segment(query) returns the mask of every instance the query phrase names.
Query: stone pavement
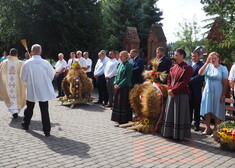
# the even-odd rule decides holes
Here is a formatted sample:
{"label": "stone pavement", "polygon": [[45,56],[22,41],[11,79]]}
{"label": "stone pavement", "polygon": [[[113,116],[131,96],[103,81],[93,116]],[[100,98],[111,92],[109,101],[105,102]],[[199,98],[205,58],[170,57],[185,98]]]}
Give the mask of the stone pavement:
{"label": "stone pavement", "polygon": [[71,109],[67,106],[62,106],[56,99],[49,102],[50,110],[50,114],[52,126],[51,137],[45,137],[42,131],[41,119],[38,104],[35,105],[34,115],[30,126],[29,131],[22,130],[20,125],[22,121],[23,112],[21,112],[18,119],[13,119],[10,113],[8,112],[4,102],[0,101],[0,168],[9,168],[14,167],[21,168],[44,167],[55,168],[59,167],[98,168],[148,168],[152,167],[156,168],[167,167],[171,168],[176,167],[190,167],[194,168],[205,167],[209,168],[216,167],[235,167],[235,152],[224,151],[219,148],[219,144],[213,141],[211,137],[192,131],[192,139],[180,142],[163,138],[159,135],[148,135],[123,128],[114,127],[115,123],[110,121],[111,113],[111,109],[106,109],[98,105],[78,105]]}

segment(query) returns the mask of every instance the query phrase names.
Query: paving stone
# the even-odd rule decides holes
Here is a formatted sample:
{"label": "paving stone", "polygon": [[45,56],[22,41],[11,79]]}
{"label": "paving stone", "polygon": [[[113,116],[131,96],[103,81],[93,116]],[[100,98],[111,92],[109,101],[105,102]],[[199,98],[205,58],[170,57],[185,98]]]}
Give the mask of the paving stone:
{"label": "paving stone", "polygon": [[97,105],[78,105],[71,109],[66,106],[62,106],[56,99],[49,102],[49,110],[52,128],[50,137],[45,137],[42,131],[41,115],[38,104],[36,104],[29,131],[22,130],[20,125],[23,119],[23,111],[19,115],[19,119],[13,120],[4,103],[0,100],[0,168],[23,167],[21,168],[31,167],[35,168],[39,167],[58,168],[72,167],[79,168],[124,168],[175,167],[186,168],[189,167],[233,167],[235,162],[234,152],[224,151],[219,148],[219,144],[214,142],[212,138],[200,135],[200,133],[192,131],[192,139],[187,141],[178,142],[164,138],[158,134],[154,136],[149,134],[144,134],[122,128],[114,127],[115,123],[110,121],[111,113],[111,109],[106,109]]}

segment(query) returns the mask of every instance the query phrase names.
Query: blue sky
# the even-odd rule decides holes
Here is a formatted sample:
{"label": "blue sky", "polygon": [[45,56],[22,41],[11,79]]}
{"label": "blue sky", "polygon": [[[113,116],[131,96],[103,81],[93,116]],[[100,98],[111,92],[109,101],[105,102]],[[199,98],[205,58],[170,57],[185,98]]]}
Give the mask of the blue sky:
{"label": "blue sky", "polygon": [[[158,0],[157,5],[158,8],[163,11],[163,17],[164,19],[162,20],[163,26],[163,30],[167,39],[167,43],[172,42],[179,40],[174,34],[174,32],[180,31],[178,23],[183,23],[185,19],[191,22],[195,16],[196,21],[197,21],[199,26],[202,27],[208,23],[202,21],[208,18],[203,10],[203,6],[200,2],[200,0]],[[202,28],[201,34],[202,34],[207,30],[203,29]],[[199,36],[202,37],[202,35]]]}

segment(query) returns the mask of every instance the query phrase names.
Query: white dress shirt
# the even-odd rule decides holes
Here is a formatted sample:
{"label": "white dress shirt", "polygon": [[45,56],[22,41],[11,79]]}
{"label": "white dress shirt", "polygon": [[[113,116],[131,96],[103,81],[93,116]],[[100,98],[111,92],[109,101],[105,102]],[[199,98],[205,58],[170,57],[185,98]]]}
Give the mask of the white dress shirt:
{"label": "white dress shirt", "polygon": [[134,65],[134,62],[137,57],[136,55],[134,58],[130,58],[129,61],[130,64]]}
{"label": "white dress shirt", "polygon": [[91,72],[92,68],[92,60],[89,58],[86,59],[84,58],[86,62],[86,67],[90,66],[89,69],[86,70],[86,72]]}
{"label": "white dress shirt", "polygon": [[197,62],[193,62],[192,60],[192,68],[196,63],[197,65]]}
{"label": "white dress shirt", "polygon": [[82,68],[86,68],[87,67],[86,62],[86,60],[82,57],[76,59]]}
{"label": "white dress shirt", "polygon": [[235,65],[233,65],[229,73],[229,77],[228,80],[235,81]]}
{"label": "white dress shirt", "polygon": [[94,74],[94,75],[99,76],[103,75],[104,73],[104,71],[106,64],[109,60],[109,59],[106,55],[105,57],[101,62],[101,59],[98,59],[98,60],[95,67]]}
{"label": "white dress shirt", "polygon": [[53,89],[52,81],[54,77],[55,73],[54,69],[53,68],[49,62],[41,58],[41,56],[37,55],[33,55],[29,60],[25,61],[21,69],[20,78],[26,83],[27,87],[27,94],[26,98],[28,101],[35,102],[44,102],[55,98],[54,87]]}
{"label": "white dress shirt", "polygon": [[76,58],[71,59],[71,57],[68,61],[68,65],[67,63],[68,67],[70,67],[74,61],[76,61]]}
{"label": "white dress shirt", "polygon": [[67,67],[67,63],[63,58],[62,60],[58,60],[56,64],[55,63],[55,68],[56,72],[60,72],[62,69]]}
{"label": "white dress shirt", "polygon": [[105,77],[111,78],[115,76],[116,76],[117,72],[117,67],[119,63],[116,59],[117,58],[112,58],[114,59],[110,59],[107,63],[105,67],[104,72]]}

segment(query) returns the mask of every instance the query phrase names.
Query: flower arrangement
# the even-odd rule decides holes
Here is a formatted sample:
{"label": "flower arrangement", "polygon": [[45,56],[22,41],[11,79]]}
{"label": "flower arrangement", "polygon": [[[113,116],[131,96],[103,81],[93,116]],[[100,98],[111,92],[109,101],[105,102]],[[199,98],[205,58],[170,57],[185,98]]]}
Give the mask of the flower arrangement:
{"label": "flower arrangement", "polygon": [[225,121],[227,122],[222,122],[222,123],[218,125],[218,130],[213,133],[214,140],[220,143],[222,149],[229,150],[235,150],[235,121]]}
{"label": "flower arrangement", "polygon": [[90,97],[82,99],[75,99],[64,97],[60,97],[59,100],[60,102],[61,100],[62,104],[77,104],[88,103],[92,102],[94,98]]}

